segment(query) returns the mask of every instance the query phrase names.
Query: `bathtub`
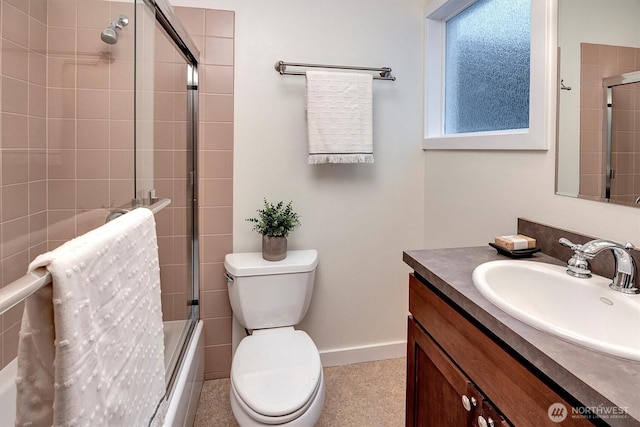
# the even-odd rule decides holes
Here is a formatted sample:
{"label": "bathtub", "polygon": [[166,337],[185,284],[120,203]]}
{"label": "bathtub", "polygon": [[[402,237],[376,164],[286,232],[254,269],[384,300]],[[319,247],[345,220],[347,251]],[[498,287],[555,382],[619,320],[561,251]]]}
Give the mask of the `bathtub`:
{"label": "bathtub", "polygon": [[[203,381],[204,363],[204,335],[202,334],[203,322],[199,321],[191,337],[181,364],[178,369],[177,376],[169,395],[164,427],[189,427],[193,425]],[[15,421],[15,407],[16,393],[15,380],[17,369],[17,359],[13,359],[5,368],[0,371],[0,413],[3,417],[0,421],[0,427],[13,426]]]}

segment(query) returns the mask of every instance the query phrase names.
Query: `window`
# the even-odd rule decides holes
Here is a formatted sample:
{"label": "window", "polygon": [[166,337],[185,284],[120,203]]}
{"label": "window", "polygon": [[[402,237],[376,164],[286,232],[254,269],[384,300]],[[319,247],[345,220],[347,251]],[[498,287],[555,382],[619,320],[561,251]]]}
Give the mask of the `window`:
{"label": "window", "polygon": [[555,113],[554,95],[555,91],[555,73],[549,71],[555,66],[556,36],[555,24],[557,0],[439,0],[427,15],[425,69],[425,149],[546,149]]}

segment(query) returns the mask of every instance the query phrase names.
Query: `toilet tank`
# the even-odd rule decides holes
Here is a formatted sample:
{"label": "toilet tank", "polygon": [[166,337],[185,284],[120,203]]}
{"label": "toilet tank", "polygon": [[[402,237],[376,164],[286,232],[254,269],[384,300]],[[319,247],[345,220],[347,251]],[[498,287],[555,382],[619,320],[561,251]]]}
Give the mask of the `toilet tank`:
{"label": "toilet tank", "polygon": [[234,315],[243,326],[249,329],[258,329],[291,326],[298,324],[305,316],[310,304],[314,284],[315,272],[318,261],[318,255],[316,250],[287,251],[287,256],[284,260],[273,262],[264,260],[260,252],[226,254],[225,265],[230,302]]}

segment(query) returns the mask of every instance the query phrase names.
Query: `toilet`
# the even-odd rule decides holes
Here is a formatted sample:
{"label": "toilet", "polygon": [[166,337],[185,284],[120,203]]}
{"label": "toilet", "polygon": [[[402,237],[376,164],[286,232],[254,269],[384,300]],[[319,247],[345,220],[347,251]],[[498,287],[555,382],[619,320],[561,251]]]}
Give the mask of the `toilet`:
{"label": "toilet", "polygon": [[316,250],[287,251],[287,256],[283,261],[272,262],[264,260],[260,252],[226,254],[225,265],[230,302],[234,315],[241,325],[253,333],[241,339],[232,360],[230,400],[234,415],[241,427],[252,426],[282,425],[290,427],[312,427],[317,421],[323,408],[325,393],[322,367],[318,350],[311,338],[303,331],[293,329],[305,316],[311,301],[318,255]]}

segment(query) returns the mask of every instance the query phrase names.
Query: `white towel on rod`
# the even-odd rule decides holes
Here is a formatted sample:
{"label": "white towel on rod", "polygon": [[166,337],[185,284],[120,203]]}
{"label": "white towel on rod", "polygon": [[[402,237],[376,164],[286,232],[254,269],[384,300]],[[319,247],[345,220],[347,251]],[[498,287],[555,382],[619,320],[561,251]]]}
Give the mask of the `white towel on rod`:
{"label": "white towel on rod", "polygon": [[334,163],[373,163],[372,108],[372,75],[360,73],[313,71],[306,71],[307,91],[307,113],[309,148],[309,164]]}
{"label": "white towel on rod", "polygon": [[29,270],[44,266],[52,274],[52,284],[44,287],[26,300],[20,335],[18,360],[16,425],[79,426],[162,426],[166,407],[165,392],[164,341],[160,295],[159,266],[155,222],[152,212],[145,208],[138,208],[68,242],[52,251],[37,257],[30,265]]}

